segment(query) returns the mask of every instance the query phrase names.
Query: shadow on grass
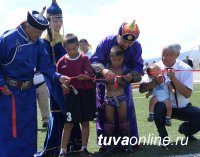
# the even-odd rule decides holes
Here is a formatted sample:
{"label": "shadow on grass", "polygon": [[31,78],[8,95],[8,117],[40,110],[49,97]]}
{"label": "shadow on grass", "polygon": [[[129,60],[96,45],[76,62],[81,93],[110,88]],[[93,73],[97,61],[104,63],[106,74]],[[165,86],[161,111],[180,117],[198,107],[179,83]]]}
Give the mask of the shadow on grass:
{"label": "shadow on grass", "polygon": [[[171,143],[170,142],[169,148],[168,150],[164,149],[157,145],[145,145],[143,149],[138,151],[135,151],[135,156],[140,157],[145,157],[149,156],[156,157],[165,157],[179,155],[195,154],[200,153],[200,140],[195,140],[197,141],[189,141],[187,145],[181,145],[180,143],[176,144],[175,142]],[[115,157],[119,157],[121,156],[117,156]]]}
{"label": "shadow on grass", "polygon": [[[133,155],[127,154],[119,151],[115,151],[115,153],[110,157],[132,157],[130,156],[145,157],[149,156],[152,157],[166,157],[173,156],[171,157],[178,155],[182,155],[187,156],[187,155],[191,157],[196,155],[190,155],[192,154],[196,154],[200,153],[200,140],[195,140],[197,141],[189,141],[187,145],[181,145],[180,143],[176,144],[175,142],[171,143],[170,142],[169,148],[168,150],[164,149],[157,145],[144,145],[143,149],[137,150],[135,150]],[[102,153],[96,152],[95,152],[94,157],[106,157],[108,156]],[[80,157],[80,154],[72,154],[68,156],[71,157]]]}
{"label": "shadow on grass", "polygon": [[46,132],[48,130],[45,128],[38,128],[37,131],[40,132]]}
{"label": "shadow on grass", "polygon": [[172,156],[176,155],[180,155],[195,154],[200,153],[200,140],[196,140],[194,141],[188,141],[188,144],[186,145],[179,145],[181,144],[176,145],[175,141],[174,143],[171,143],[170,150],[170,154],[167,154]]}

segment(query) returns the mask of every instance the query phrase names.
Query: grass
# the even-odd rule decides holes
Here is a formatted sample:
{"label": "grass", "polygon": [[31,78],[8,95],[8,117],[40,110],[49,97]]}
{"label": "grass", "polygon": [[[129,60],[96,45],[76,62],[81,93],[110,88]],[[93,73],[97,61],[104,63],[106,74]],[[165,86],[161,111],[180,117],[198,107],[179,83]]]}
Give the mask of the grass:
{"label": "grass", "polygon": [[[180,143],[177,145],[175,145],[175,140],[176,142],[177,137],[184,137],[177,131],[179,126],[182,122],[173,119],[172,122],[172,126],[167,128],[171,141],[174,145],[168,150],[161,149],[158,145],[144,145],[144,149],[135,151],[134,156],[141,157],[153,156],[154,157],[163,157],[179,155],[195,156],[193,155],[187,155],[189,154],[193,154],[200,153],[200,136],[200,132],[199,132],[195,135],[199,140],[190,142],[186,145],[181,147]],[[145,99],[145,94],[141,94],[136,90],[134,90],[133,94],[136,112],[137,118],[138,128],[140,137],[148,137],[149,134],[155,137],[158,136],[158,135],[155,124],[147,122],[148,110],[148,105],[149,99]],[[89,150],[93,152],[97,152],[99,148],[96,143],[96,130],[95,123],[91,122],[90,125],[90,133],[89,146]],[[200,84],[195,84],[194,87],[193,93],[190,99],[190,100],[194,106],[196,106],[200,107]],[[45,138],[46,132],[46,130],[41,128],[41,122],[39,122],[38,125],[38,150],[42,150],[43,144]],[[118,153],[113,156],[118,157],[122,157],[126,156],[126,155]],[[96,154],[99,156],[103,157],[105,155],[99,154],[101,155]],[[38,119],[40,119],[40,114],[38,114]],[[73,155],[75,157],[79,155]]]}

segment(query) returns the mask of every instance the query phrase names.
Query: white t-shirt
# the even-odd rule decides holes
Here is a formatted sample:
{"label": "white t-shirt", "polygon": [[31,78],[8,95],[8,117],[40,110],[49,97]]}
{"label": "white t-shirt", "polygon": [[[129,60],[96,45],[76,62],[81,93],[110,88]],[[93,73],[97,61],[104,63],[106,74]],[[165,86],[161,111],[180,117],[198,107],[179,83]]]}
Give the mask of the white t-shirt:
{"label": "white t-shirt", "polygon": [[158,102],[162,102],[167,99],[169,99],[170,94],[169,96],[169,92],[168,83],[170,82],[165,79],[166,80],[162,83],[153,88],[153,94],[157,99]]}
{"label": "white t-shirt", "polygon": [[[188,70],[192,70],[192,68],[188,65],[182,61],[177,59],[175,64],[171,67],[170,68],[172,68],[176,70],[182,70],[184,71],[179,71],[175,72],[175,75],[176,77],[179,81],[190,89],[193,90],[193,73],[190,71],[186,71]],[[189,99],[184,96],[178,91],[176,90],[178,105],[179,108],[187,107],[185,106],[189,103]],[[173,91],[170,91],[170,99],[173,108],[177,108],[175,96],[176,95],[171,92]],[[162,70],[163,70],[170,67],[168,67],[165,66],[161,60],[160,62],[156,63],[161,69]],[[146,75],[144,78],[143,76],[142,82],[150,82],[150,81]],[[164,75],[167,75],[167,73],[164,73]]]}
{"label": "white t-shirt", "polygon": [[39,73],[35,73],[34,76],[33,81],[34,85],[37,85],[45,81],[44,78],[43,74]]}

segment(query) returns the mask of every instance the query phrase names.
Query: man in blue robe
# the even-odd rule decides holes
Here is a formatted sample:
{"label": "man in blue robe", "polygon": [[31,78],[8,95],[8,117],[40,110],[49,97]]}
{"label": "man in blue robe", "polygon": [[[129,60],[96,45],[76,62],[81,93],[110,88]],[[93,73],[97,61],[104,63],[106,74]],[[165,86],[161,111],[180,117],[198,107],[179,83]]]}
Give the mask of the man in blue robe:
{"label": "man in blue robe", "polygon": [[50,63],[50,59],[47,53],[44,48],[43,40],[39,38],[43,32],[48,26],[48,21],[43,15],[45,8],[40,12],[34,11],[33,10],[32,14],[28,12],[27,21],[23,22],[18,28],[11,30],[5,32],[0,38],[0,108],[0,157],[32,157],[37,150],[37,120],[36,97],[36,90],[33,84],[34,70],[35,68],[45,76],[51,78],[53,81],[67,84],[69,81],[68,77],[62,76],[58,73],[56,73],[53,67]]}
{"label": "man in blue robe", "polygon": [[[132,75],[130,72],[130,77],[128,81],[137,82],[141,80],[139,73],[143,73],[143,68],[142,49],[140,43],[136,40],[138,37],[140,32],[137,24],[136,24],[134,20],[132,23],[124,23],[120,26],[118,34],[108,36],[103,40],[98,45],[94,54],[91,58],[91,62],[93,63],[93,67],[96,73],[99,74],[103,75],[106,79],[110,80],[111,79],[112,80],[115,76],[112,72],[105,68],[107,64],[111,63],[110,62],[109,56],[111,48],[116,45],[118,45],[124,49],[124,60],[123,64],[130,69],[132,69]],[[128,98],[127,102],[128,104],[128,110],[127,114],[130,125],[130,136],[138,138],[138,130],[137,125],[134,105],[132,95],[132,88],[130,84],[129,86],[125,87],[125,93]],[[97,136],[99,136],[103,134],[104,126],[104,112],[102,108],[102,104],[104,99],[105,88],[103,84],[101,83],[97,83],[97,107],[99,115],[98,114],[97,123]]]}

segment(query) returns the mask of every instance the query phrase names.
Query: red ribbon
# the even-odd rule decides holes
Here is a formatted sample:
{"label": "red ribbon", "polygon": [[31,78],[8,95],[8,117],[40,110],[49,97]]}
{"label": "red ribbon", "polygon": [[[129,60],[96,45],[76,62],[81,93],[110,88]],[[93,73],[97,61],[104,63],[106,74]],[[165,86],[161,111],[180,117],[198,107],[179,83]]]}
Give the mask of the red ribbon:
{"label": "red ribbon", "polygon": [[[100,79],[94,78],[87,76],[85,76],[86,78],[90,80],[101,81],[106,81],[106,79]],[[116,75],[115,78],[120,78],[124,76],[121,75]],[[72,77],[68,77],[71,79],[76,79],[76,76]]]}
{"label": "red ribbon", "polygon": [[[200,70],[178,70],[172,69],[173,72],[200,72]],[[149,74],[157,74],[167,72],[169,71],[166,69],[164,70],[163,70],[152,72],[146,73]]]}
{"label": "red ribbon", "polygon": [[115,77],[114,82],[114,88],[117,88],[118,86],[117,77]]}
{"label": "red ribbon", "polygon": [[[12,95],[12,134],[15,139],[17,137],[17,133],[16,120],[16,107],[14,95]],[[0,91],[4,88],[0,87]]]}
{"label": "red ribbon", "polygon": [[17,136],[17,132],[16,123],[16,107],[14,95],[12,95],[12,133],[14,138],[18,137]]}

